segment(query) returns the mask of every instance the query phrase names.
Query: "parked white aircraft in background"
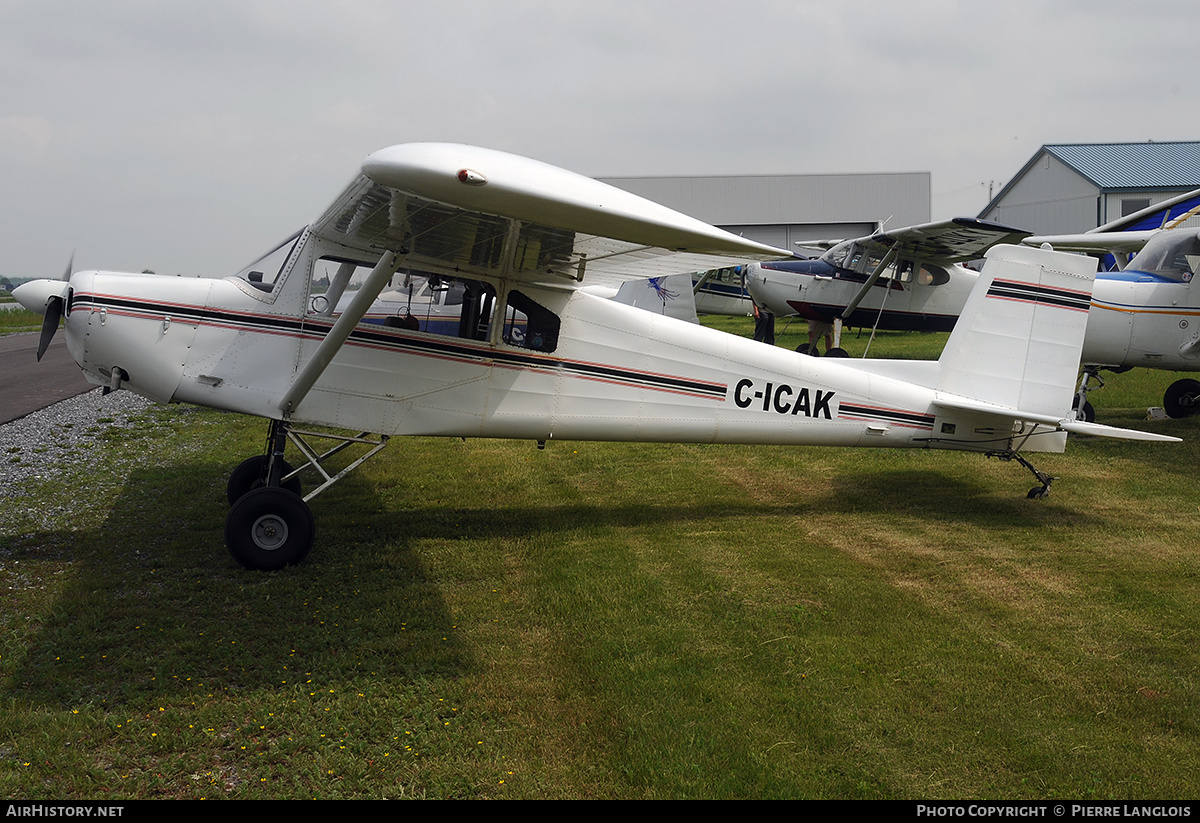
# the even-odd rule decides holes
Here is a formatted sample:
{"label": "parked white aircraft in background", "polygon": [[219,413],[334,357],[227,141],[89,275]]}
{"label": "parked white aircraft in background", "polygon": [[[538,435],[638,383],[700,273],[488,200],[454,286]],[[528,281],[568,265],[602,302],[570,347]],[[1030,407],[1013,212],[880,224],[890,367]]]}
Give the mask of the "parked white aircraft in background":
{"label": "parked white aircraft in background", "polygon": [[746,268],[746,289],[755,302],[778,317],[797,317],[835,324],[835,347],[840,346],[841,327],[850,326],[887,330],[950,331],[977,279],[977,274],[956,264],[981,258],[992,245],[1018,242],[1029,233],[976,219],[958,218],[951,220],[874,233],[870,236],[841,241],[806,241],[805,246],[829,249],[817,259],[749,263]]}
{"label": "parked white aircraft in background", "polygon": [[[1122,371],[1135,367],[1174,371],[1200,371],[1200,290],[1194,282],[1200,269],[1200,230],[1180,226],[1200,211],[1200,189],[1166,201],[1083,234],[1030,237],[1023,241],[1030,245],[1048,244],[1058,250],[1114,254],[1118,270],[1098,274],[1083,351],[1084,373],[1080,383],[1077,402],[1085,419],[1094,420],[1094,411],[1086,399],[1094,384],[1104,385],[1098,373],[1103,369]],[[1188,378],[1174,381],[1164,393],[1163,408],[1173,418],[1187,417],[1200,411],[1200,381]]]}
{"label": "parked white aircraft in background", "polygon": [[715,315],[746,316],[752,315],[752,301],[745,287],[744,274],[745,266],[741,266],[727,267],[692,274],[692,283],[695,296],[694,300],[698,314]]}
{"label": "parked white aircraft in background", "polygon": [[[1029,465],[1024,452],[1063,450],[1068,431],[1153,441],[1174,439],[1076,421],[1070,407],[1095,265],[1089,258],[1015,246],[994,249],[939,362],[815,359],[600,298],[584,287],[735,265],[738,259],[784,257],[781,250],[753,243],[596,181],[525,158],[462,145],[408,143],[368,156],[358,177],[325,214],[239,274],[221,280],[85,271],[24,284],[15,295],[25,307],[47,314],[42,337],[48,340],[65,314],[67,346],[89,380],[112,389],[127,388],[160,402],[188,402],[268,418],[267,449],[235,469],[228,484],[227,546],[239,563],[267,570],[300,561],[313,545],[315,525],[308,501],[386,445],[390,434],[520,438],[540,443],[561,439],[935,448],[982,452],[1026,465],[1040,482],[1030,496],[1045,495],[1052,480]],[[452,332],[360,322],[400,268],[427,273],[461,293],[457,323]],[[283,457],[289,442],[322,482],[301,499],[299,476]],[[326,457],[356,443],[368,451],[335,476],[327,471]],[[371,267],[339,316],[334,309],[355,271]],[[338,436],[301,429],[310,424],[363,433]],[[320,454],[311,443],[320,436],[338,444]]]}
{"label": "parked white aircraft in background", "polygon": [[[1200,371],[1200,291],[1192,286],[1200,265],[1200,242],[1196,228],[1177,228],[1200,210],[1200,193],[1197,189],[1080,235],[1030,236],[1012,229],[1009,236],[990,235],[967,218],[936,225],[954,235],[952,224],[962,224],[964,232],[980,244],[998,242],[1049,245],[1055,250],[1115,255],[1118,270],[1098,273],[1082,355],[1084,372],[1076,399],[1087,421],[1095,418],[1086,394],[1102,383],[1099,371],[1140,367],[1171,371]],[[921,274],[914,279],[910,267],[886,260],[884,250],[905,247],[902,237],[915,232],[914,245],[932,227],[920,226],[842,242],[817,260],[758,263],[748,265],[748,290],[760,304],[777,313],[830,321],[836,318],[850,325],[893,330],[943,330],[952,327],[976,278],[975,272],[947,264],[951,250],[939,257],[927,253],[907,252],[921,261]],[[1171,417],[1185,417],[1200,411],[1200,380],[1184,379],[1174,382],[1164,394],[1164,408]],[[961,261],[977,257],[967,246]],[[898,251],[893,259],[904,261],[906,252]]]}

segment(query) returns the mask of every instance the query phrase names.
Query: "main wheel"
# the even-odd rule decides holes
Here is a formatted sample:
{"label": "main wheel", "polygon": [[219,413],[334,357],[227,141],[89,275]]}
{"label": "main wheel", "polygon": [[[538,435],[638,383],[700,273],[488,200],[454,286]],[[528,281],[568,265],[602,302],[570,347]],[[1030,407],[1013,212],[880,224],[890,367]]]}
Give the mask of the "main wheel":
{"label": "main wheel", "polygon": [[1171,418],[1182,418],[1190,416],[1196,413],[1200,404],[1200,381],[1192,379],[1181,379],[1172,384],[1164,394],[1164,409]]}
{"label": "main wheel", "polygon": [[835,347],[827,350],[824,356],[826,357],[845,358],[850,357],[847,351],[839,347]]}
{"label": "main wheel", "polygon": [[[1085,401],[1082,410],[1082,414],[1077,413],[1076,419],[1090,423],[1095,423],[1095,415],[1094,408],[1089,401]],[[1072,403],[1072,408],[1078,411],[1078,396]]]}
{"label": "main wheel", "polygon": [[[259,455],[248,459],[239,464],[231,474],[227,486],[227,500],[231,506],[249,491],[256,488],[261,488],[263,484],[262,480],[268,458],[264,455]],[[302,487],[298,476],[283,482],[282,487],[298,496],[302,496]],[[285,460],[282,464],[281,476],[285,476],[293,471],[293,467]]]}
{"label": "main wheel", "polygon": [[254,570],[275,570],[301,562],[310,550],[315,536],[315,524],[309,506],[297,495],[283,488],[261,487],[249,491],[233,504],[227,516],[225,531],[226,544],[232,556],[245,567]]}
{"label": "main wheel", "polygon": [[813,356],[819,356],[820,353],[818,348],[807,343],[803,343],[796,347],[796,352]]}

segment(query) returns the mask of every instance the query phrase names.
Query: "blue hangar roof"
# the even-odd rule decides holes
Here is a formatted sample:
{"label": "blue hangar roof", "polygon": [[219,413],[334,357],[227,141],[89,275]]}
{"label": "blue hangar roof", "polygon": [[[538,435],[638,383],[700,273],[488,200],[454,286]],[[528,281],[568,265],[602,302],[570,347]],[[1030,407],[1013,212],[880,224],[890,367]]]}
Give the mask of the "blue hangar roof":
{"label": "blue hangar roof", "polygon": [[1080,144],[1044,145],[1043,150],[1065,163],[1101,189],[1188,189],[1200,186],[1200,142]]}

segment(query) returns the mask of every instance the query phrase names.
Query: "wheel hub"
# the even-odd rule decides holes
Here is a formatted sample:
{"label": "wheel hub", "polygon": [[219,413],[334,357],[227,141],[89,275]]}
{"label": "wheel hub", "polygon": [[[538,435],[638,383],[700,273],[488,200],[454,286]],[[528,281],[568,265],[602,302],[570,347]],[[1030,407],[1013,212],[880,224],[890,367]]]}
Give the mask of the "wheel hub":
{"label": "wheel hub", "polygon": [[256,546],[265,551],[274,551],[286,543],[288,536],[288,528],[286,522],[278,516],[273,514],[268,514],[260,517],[254,522],[251,532],[252,538]]}

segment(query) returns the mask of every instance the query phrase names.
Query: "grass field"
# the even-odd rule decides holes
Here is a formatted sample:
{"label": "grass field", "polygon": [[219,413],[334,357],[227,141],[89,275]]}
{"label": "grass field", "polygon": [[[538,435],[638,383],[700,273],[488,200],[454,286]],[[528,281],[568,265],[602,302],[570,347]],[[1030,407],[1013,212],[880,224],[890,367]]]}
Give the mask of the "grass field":
{"label": "grass field", "polygon": [[43,322],[43,317],[22,308],[0,309],[0,335],[5,334],[35,331],[39,331]]}
{"label": "grass field", "polygon": [[[270,574],[243,571],[222,547],[228,470],[261,447],[262,422],[188,407],[153,407],[136,429],[116,430],[53,481],[40,481],[5,506],[0,539],[0,793],[9,798],[923,798],[1194,798],[1200,795],[1200,542],[1193,476],[1200,454],[1197,421],[1142,421],[1171,376],[1137,371],[1114,377],[1093,399],[1099,421],[1179,435],[1187,442],[1168,446],[1073,437],[1066,454],[1041,456],[1038,466],[1060,477],[1046,501],[1025,500],[1032,478],[1016,465],[955,453],[752,447],[554,443],[543,452],[524,442],[398,439],[377,459],[313,502],[318,544],[304,565]],[[941,336],[884,335],[873,353],[935,355]]]}

